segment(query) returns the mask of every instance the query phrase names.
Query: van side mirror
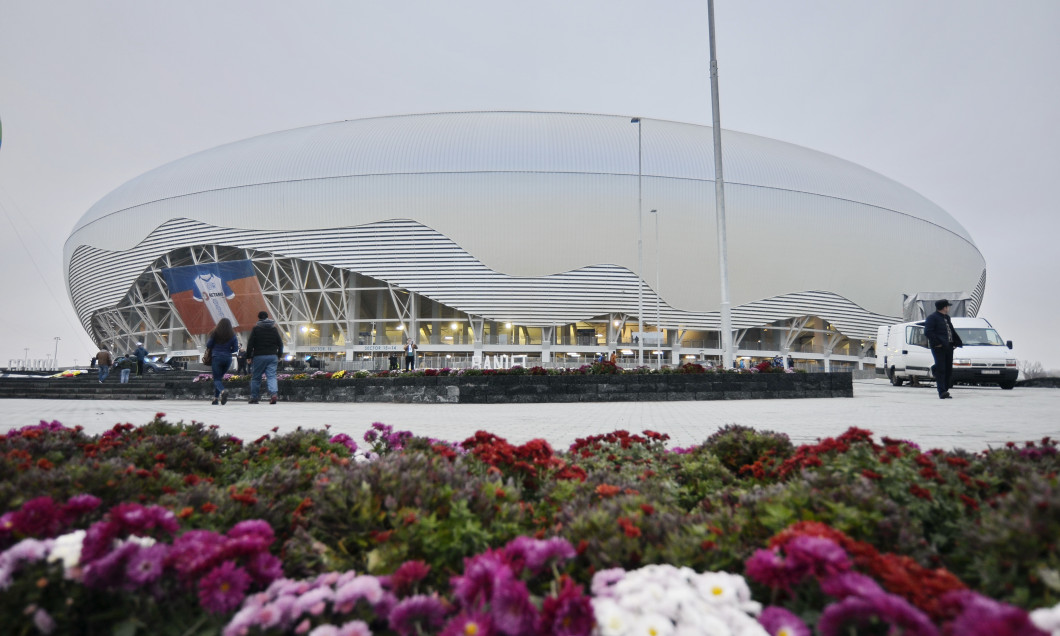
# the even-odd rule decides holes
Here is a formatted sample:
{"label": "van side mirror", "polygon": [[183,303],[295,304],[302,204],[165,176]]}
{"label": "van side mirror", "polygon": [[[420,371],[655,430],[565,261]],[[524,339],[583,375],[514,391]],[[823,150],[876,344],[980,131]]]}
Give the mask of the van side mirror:
{"label": "van side mirror", "polygon": [[1013,347],[1013,343],[1010,339],[1006,344],[1007,348],[1011,350]]}

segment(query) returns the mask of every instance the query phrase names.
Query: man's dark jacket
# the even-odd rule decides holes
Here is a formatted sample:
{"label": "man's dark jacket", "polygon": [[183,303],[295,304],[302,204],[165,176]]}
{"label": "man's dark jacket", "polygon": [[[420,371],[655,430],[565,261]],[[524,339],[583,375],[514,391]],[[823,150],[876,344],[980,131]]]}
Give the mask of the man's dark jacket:
{"label": "man's dark jacket", "polygon": [[283,341],[275,322],[269,318],[258,322],[252,330],[246,345],[246,358],[251,359],[259,355],[275,355],[279,357],[283,355]]}
{"label": "man's dark jacket", "polygon": [[949,340],[947,326],[948,325],[953,334],[953,340],[952,345],[954,348],[964,346],[960,338],[955,329],[953,329],[951,320],[949,316],[937,311],[928,316],[924,324],[924,333],[931,347],[934,348],[949,345]]}

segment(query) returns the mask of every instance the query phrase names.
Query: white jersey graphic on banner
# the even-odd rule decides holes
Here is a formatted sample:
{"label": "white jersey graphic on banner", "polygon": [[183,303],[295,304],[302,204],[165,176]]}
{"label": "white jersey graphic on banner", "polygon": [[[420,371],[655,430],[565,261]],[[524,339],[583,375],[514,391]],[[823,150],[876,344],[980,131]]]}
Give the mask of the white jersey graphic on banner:
{"label": "white jersey graphic on banner", "polygon": [[238,322],[227,301],[235,297],[234,292],[229,291],[227,295],[224,290],[224,283],[221,278],[211,273],[203,273],[194,279],[194,284],[198,293],[194,295],[195,299],[204,303],[215,323],[224,318],[228,318],[234,327],[238,327]]}

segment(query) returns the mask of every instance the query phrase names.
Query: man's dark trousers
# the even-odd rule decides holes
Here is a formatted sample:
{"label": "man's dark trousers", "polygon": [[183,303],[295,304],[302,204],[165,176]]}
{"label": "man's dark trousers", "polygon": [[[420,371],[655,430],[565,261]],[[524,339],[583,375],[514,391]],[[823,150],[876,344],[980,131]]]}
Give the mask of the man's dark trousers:
{"label": "man's dark trousers", "polygon": [[938,392],[940,396],[947,392],[952,385],[952,377],[953,349],[952,345],[947,344],[937,347],[932,347],[931,351],[933,355],[935,363],[932,368],[932,373],[936,379]]}

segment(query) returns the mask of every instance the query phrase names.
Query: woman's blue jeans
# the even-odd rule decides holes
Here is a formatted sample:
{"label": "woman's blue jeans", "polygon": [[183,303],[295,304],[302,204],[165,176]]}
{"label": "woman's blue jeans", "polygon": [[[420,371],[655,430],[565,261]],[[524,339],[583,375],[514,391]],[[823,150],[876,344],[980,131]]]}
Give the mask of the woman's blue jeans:
{"label": "woman's blue jeans", "polygon": [[217,356],[215,355],[212,360],[212,373],[215,392],[215,398],[219,396],[222,391],[224,391],[223,378],[230,368],[232,360],[231,356]]}

